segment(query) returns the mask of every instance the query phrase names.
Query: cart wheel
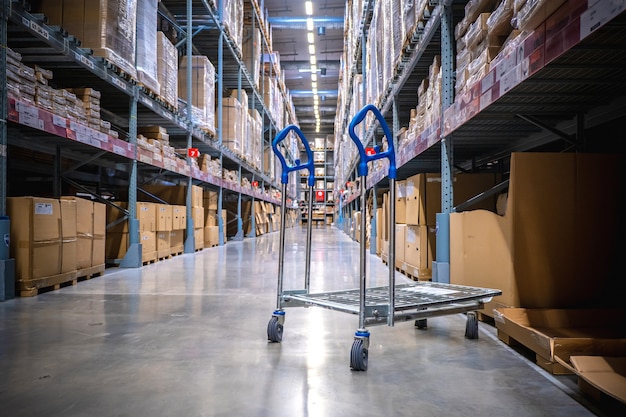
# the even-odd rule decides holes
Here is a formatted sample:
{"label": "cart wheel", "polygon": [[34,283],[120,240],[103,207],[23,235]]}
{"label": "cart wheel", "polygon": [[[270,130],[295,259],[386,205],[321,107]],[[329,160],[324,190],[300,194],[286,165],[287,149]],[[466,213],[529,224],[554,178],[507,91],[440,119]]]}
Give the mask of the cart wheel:
{"label": "cart wheel", "polygon": [[368,349],[364,346],[363,339],[358,338],[354,340],[351,351],[350,366],[353,370],[358,371],[366,371],[368,363]]}
{"label": "cart wheel", "polygon": [[427,319],[419,319],[415,320],[415,327],[417,327],[419,329],[423,329],[427,328]]}
{"label": "cart wheel", "polygon": [[272,342],[282,342],[283,325],[279,321],[278,317],[274,316],[270,320],[268,324],[267,331],[268,339]]}
{"label": "cart wheel", "polygon": [[465,333],[465,337],[469,339],[478,339],[478,318],[476,312],[467,312],[466,330]]}

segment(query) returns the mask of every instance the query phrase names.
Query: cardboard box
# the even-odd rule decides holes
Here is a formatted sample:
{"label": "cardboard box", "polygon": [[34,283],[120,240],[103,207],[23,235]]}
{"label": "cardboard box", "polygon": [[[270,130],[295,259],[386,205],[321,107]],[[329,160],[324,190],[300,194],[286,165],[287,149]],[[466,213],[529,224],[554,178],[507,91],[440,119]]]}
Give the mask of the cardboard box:
{"label": "cardboard box", "polygon": [[94,202],[83,198],[72,196],[63,196],[61,200],[70,200],[75,201],[77,214],[76,223],[77,240],[76,269],[82,269],[92,267],[93,244],[94,238],[93,232],[94,212]]}
{"label": "cardboard box", "polygon": [[406,224],[406,180],[401,181],[396,181],[396,205],[395,207],[396,211],[395,213],[396,223],[401,224]]}
{"label": "cardboard box", "polygon": [[62,243],[60,200],[34,197],[8,197],[7,202],[7,213],[10,218],[11,225],[10,236],[10,252],[15,261],[15,275],[17,280],[25,281],[61,274]]}
{"label": "cardboard box", "polygon": [[419,277],[432,276],[432,261],[434,257],[435,249],[435,237],[434,226],[423,226],[407,225],[405,231],[405,245],[404,262],[414,268],[418,273],[414,276]]}
{"label": "cardboard box", "polygon": [[186,206],[176,205],[172,205],[172,230],[182,230],[186,229]]}
{"label": "cardboard box", "polygon": [[108,232],[106,237],[105,246],[105,253],[106,259],[110,260],[114,260],[123,259],[126,254],[128,250],[129,244],[129,232]]}
{"label": "cardboard box", "polygon": [[157,204],[156,209],[157,214],[156,231],[159,232],[168,232],[173,230],[173,210],[171,205],[167,204]]}
{"label": "cardboard box", "polygon": [[204,226],[204,208],[201,206],[195,206],[193,207],[192,208],[192,213],[194,228],[197,229],[202,229]]}
{"label": "cardboard box", "polygon": [[538,364],[553,373],[559,374],[572,372],[557,362],[557,357],[565,362],[569,362],[570,356],[585,355],[597,355],[620,356],[626,355],[626,310],[605,308],[591,309],[535,309],[513,308],[498,308],[493,311],[499,338],[508,343],[510,338],[536,353]]}
{"label": "cardboard box", "polygon": [[62,248],[61,269],[61,273],[69,272],[76,270],[77,246],[77,220],[76,201],[60,199],[61,221]]}
{"label": "cardboard box", "polygon": [[217,191],[205,190],[203,194],[203,205],[206,209],[213,210],[218,210],[218,200],[219,194]]}
{"label": "cardboard box", "polygon": [[206,226],[204,229],[204,246],[207,247],[211,247],[219,245],[219,227],[217,226]]}
{"label": "cardboard box", "polygon": [[156,249],[158,258],[165,258],[171,256],[170,235],[170,231],[157,231],[156,234]]}
{"label": "cardboard box", "polygon": [[93,230],[92,239],[93,237],[92,247],[91,266],[99,266],[105,264],[105,250],[106,228],[106,205],[98,202],[93,202]]}
{"label": "cardboard box", "polygon": [[450,214],[450,275],[451,283],[500,289],[503,293],[486,306],[486,314],[497,307],[552,308],[569,308],[605,305],[606,295],[615,294],[621,286],[620,277],[611,270],[615,265],[614,250],[618,241],[618,229],[613,226],[620,223],[619,194],[614,191],[624,189],[619,157],[615,155],[548,153],[513,153],[511,159],[510,182],[505,216],[481,210]]}
{"label": "cardboard box", "polygon": [[194,231],[194,238],[195,250],[203,249],[205,240],[204,233],[204,228],[195,228]]}
{"label": "cardboard box", "polygon": [[601,392],[623,403],[626,403],[626,357],[590,356],[571,356],[571,362],[574,368],[574,372],[579,376],[579,386],[581,390],[595,398],[599,397],[598,392]]}
{"label": "cardboard box", "polygon": [[406,232],[407,224],[396,224],[395,249],[395,267],[402,268],[405,261],[406,236]]}
{"label": "cardboard box", "polygon": [[170,232],[170,254],[174,255],[175,254],[179,254],[184,252],[184,230],[174,230]]}

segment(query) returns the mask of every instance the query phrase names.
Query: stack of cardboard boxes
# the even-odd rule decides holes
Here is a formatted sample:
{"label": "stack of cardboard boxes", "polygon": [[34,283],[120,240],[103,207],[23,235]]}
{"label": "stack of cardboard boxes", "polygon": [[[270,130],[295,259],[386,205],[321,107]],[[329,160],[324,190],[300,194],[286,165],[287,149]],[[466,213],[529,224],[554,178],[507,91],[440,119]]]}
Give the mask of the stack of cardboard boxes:
{"label": "stack of cardboard boxes", "polygon": [[16,259],[16,281],[18,290],[25,291],[47,287],[68,282],[80,277],[84,277],[103,272],[105,264],[105,204],[77,197],[64,197],[60,199],[36,197],[8,197],[7,202],[7,213],[11,220],[10,241],[10,256]]}

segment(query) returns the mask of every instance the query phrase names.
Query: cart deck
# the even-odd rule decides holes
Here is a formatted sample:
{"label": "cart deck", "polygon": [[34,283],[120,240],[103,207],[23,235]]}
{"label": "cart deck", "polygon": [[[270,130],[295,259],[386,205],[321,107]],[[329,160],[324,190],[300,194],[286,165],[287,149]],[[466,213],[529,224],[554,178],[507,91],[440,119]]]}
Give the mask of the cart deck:
{"label": "cart deck", "polygon": [[[489,302],[492,297],[502,294],[500,290],[491,289],[432,282],[421,281],[414,283],[402,284],[395,286],[395,296],[394,317],[409,320],[479,310],[485,302]],[[360,313],[360,289],[350,289],[310,294],[306,294],[299,291],[284,291],[283,298],[285,307],[312,306],[317,306],[357,315]],[[366,299],[365,317],[367,324],[386,324],[389,308],[389,286],[384,286],[367,288]]]}

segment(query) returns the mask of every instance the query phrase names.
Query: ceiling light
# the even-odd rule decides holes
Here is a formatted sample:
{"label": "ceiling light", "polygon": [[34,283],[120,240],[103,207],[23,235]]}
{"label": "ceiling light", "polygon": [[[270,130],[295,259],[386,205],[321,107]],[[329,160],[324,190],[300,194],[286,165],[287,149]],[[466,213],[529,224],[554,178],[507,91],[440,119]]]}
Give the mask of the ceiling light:
{"label": "ceiling light", "polygon": [[316,133],[319,133],[320,129],[320,127],[318,126],[316,126]]}
{"label": "ceiling light", "polygon": [[313,73],[316,73],[317,71],[317,67],[314,63],[313,65],[312,63],[310,71]]}
{"label": "ceiling light", "polygon": [[314,36],[313,32],[308,32],[307,35],[307,39],[309,44],[313,44],[314,42]]}
{"label": "ceiling light", "polygon": [[315,46],[314,44],[310,44],[309,47],[309,53],[312,55],[316,54],[315,53]]}
{"label": "ceiling light", "polygon": [[317,74],[315,73],[311,73],[311,80],[313,81],[317,81]]}
{"label": "ceiling light", "polygon": [[308,19],[307,17],[307,30],[309,31],[313,31],[314,28],[313,19],[309,17]]}
{"label": "ceiling light", "polygon": [[317,83],[316,81],[312,81],[311,85],[312,85],[313,88],[317,88]]}
{"label": "ceiling light", "polygon": [[306,1],[305,4],[305,10],[307,15],[312,15],[313,13],[313,8],[312,1]]}
{"label": "ceiling light", "polygon": [[317,94],[318,92],[317,88],[312,88],[312,90],[313,94]]}
{"label": "ceiling light", "polygon": [[312,65],[316,65],[316,57],[315,55],[311,55],[310,58],[310,62]]}

